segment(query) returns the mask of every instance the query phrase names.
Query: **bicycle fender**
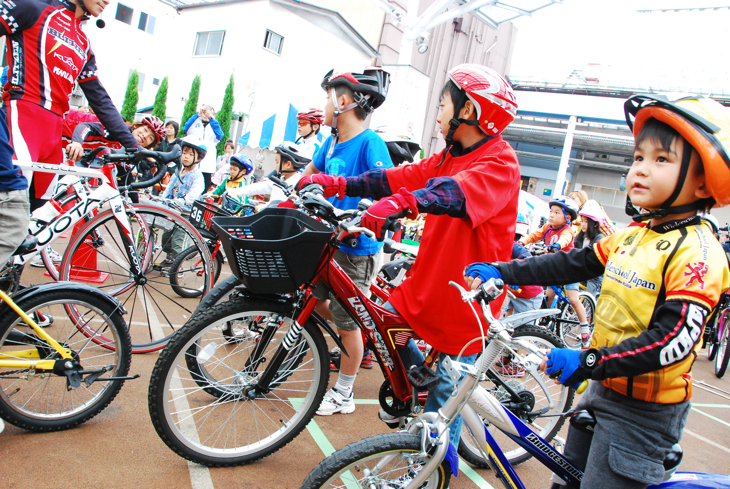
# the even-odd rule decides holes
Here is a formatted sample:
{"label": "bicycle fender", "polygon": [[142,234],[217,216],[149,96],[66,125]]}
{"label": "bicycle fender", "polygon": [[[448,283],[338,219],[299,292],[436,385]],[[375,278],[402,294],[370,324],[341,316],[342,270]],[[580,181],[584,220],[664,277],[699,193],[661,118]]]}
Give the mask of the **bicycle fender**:
{"label": "bicycle fender", "polygon": [[349,356],[346,349],[343,344],[340,337],[334,331],[327,321],[317,312],[313,312],[311,316],[315,323],[327,332],[331,336],[338,346],[343,353]]}
{"label": "bicycle fender", "polygon": [[516,314],[500,319],[501,324],[509,329],[513,329],[540,318],[556,315],[560,313],[561,309],[537,309]]}
{"label": "bicycle fender", "polygon": [[[121,314],[126,315],[127,311],[118,300],[101,290],[95,287],[81,283],[69,281],[59,281],[35,285],[19,291],[12,297],[13,301],[17,303],[23,300],[36,297],[37,296],[61,289],[70,290],[83,291],[92,295],[106,302],[114,308],[119,310]],[[9,304],[3,303],[0,307],[0,315],[3,315],[11,311]]]}

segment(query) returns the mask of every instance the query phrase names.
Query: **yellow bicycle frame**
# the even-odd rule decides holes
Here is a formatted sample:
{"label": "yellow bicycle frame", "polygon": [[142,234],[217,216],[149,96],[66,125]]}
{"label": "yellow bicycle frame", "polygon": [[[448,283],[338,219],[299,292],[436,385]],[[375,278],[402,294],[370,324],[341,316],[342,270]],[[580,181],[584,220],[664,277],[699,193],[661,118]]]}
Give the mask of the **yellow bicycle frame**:
{"label": "yellow bicycle frame", "polygon": [[[38,370],[46,370],[53,371],[56,360],[41,360],[37,348],[32,348],[27,350],[22,350],[10,353],[0,353],[0,367],[11,368],[26,368]],[[8,304],[35,333],[51,347],[59,353],[62,359],[67,360],[72,360],[71,350],[63,348],[56,340],[49,335],[28,315],[4,292],[0,290],[0,300]]]}

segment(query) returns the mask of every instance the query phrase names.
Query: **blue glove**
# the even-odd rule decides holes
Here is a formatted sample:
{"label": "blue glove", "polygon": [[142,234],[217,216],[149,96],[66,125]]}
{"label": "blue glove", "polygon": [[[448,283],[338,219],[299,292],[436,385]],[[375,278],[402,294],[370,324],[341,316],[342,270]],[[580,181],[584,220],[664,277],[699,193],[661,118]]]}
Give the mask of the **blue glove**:
{"label": "blue glove", "polygon": [[561,249],[561,245],[559,243],[555,243],[547,246],[546,248],[548,251],[549,252],[553,253],[558,251]]}
{"label": "blue glove", "polygon": [[577,388],[582,381],[591,378],[591,371],[599,362],[600,358],[600,354],[597,349],[592,349],[582,352],[577,350],[573,350],[561,348],[553,348],[547,355],[547,373],[552,376],[552,374],[560,373],[559,383]]}
{"label": "blue glove", "polygon": [[464,275],[470,277],[479,278],[483,282],[485,282],[492,278],[497,279],[502,279],[502,276],[499,270],[493,265],[486,263],[476,262],[467,266],[464,272]]}

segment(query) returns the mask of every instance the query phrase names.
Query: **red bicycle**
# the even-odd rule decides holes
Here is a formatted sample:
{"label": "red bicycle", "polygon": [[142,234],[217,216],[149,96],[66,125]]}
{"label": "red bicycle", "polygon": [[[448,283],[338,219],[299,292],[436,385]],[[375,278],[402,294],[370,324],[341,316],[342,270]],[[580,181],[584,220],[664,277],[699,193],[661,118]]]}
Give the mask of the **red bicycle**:
{"label": "red bicycle", "polygon": [[[381,407],[395,417],[419,413],[429,383],[437,380],[429,368],[438,356],[432,351],[426,365],[407,372],[397,352],[415,334],[403,317],[387,310],[365,297],[333,259],[334,253],[352,233],[373,234],[359,225],[359,210],[338,214],[320,191],[303,192],[297,203],[301,210],[268,208],[248,218],[216,218],[212,219],[232,269],[242,284],[225,301],[196,313],[163,350],[152,373],[148,401],[152,422],[163,441],[174,451],[188,460],[211,466],[230,466],[253,462],[281,448],[301,432],[314,415],[328,386],[330,360],[323,330],[345,351],[330,325],[314,312],[316,304],[333,294],[359,325],[385,376],[379,397]],[[543,438],[552,438],[560,427],[562,418],[551,414],[561,413],[571,405],[574,391],[554,383],[532,368],[529,379],[536,386],[531,390],[518,378],[504,380],[492,372],[488,375],[492,391],[499,394],[504,403],[537,428]],[[544,330],[523,326],[520,333],[544,348],[561,347],[560,341]],[[533,310],[524,317],[513,316],[508,320],[514,327],[551,312]],[[520,460],[525,454],[515,445],[511,459]],[[530,353],[514,351],[515,360]]]}

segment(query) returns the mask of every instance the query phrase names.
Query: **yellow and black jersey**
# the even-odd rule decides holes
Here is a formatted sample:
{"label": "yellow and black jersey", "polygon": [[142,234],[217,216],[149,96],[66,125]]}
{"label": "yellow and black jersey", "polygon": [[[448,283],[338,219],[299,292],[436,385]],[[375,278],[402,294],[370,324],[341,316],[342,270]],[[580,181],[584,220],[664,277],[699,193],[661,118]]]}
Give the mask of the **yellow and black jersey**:
{"label": "yellow and black jersey", "polygon": [[604,279],[595,317],[595,328],[591,347],[600,350],[600,362],[592,371],[592,379],[603,381],[604,385],[631,398],[660,403],[677,403],[689,399],[692,393],[691,368],[701,341],[704,322],[724,291],[730,287],[730,273],[725,253],[707,226],[697,216],[681,221],[671,221],[653,229],[648,226],[629,227],[596,243],[595,247],[515,262],[497,264],[506,283],[518,285],[527,284],[558,285],[582,281],[603,274]]}

